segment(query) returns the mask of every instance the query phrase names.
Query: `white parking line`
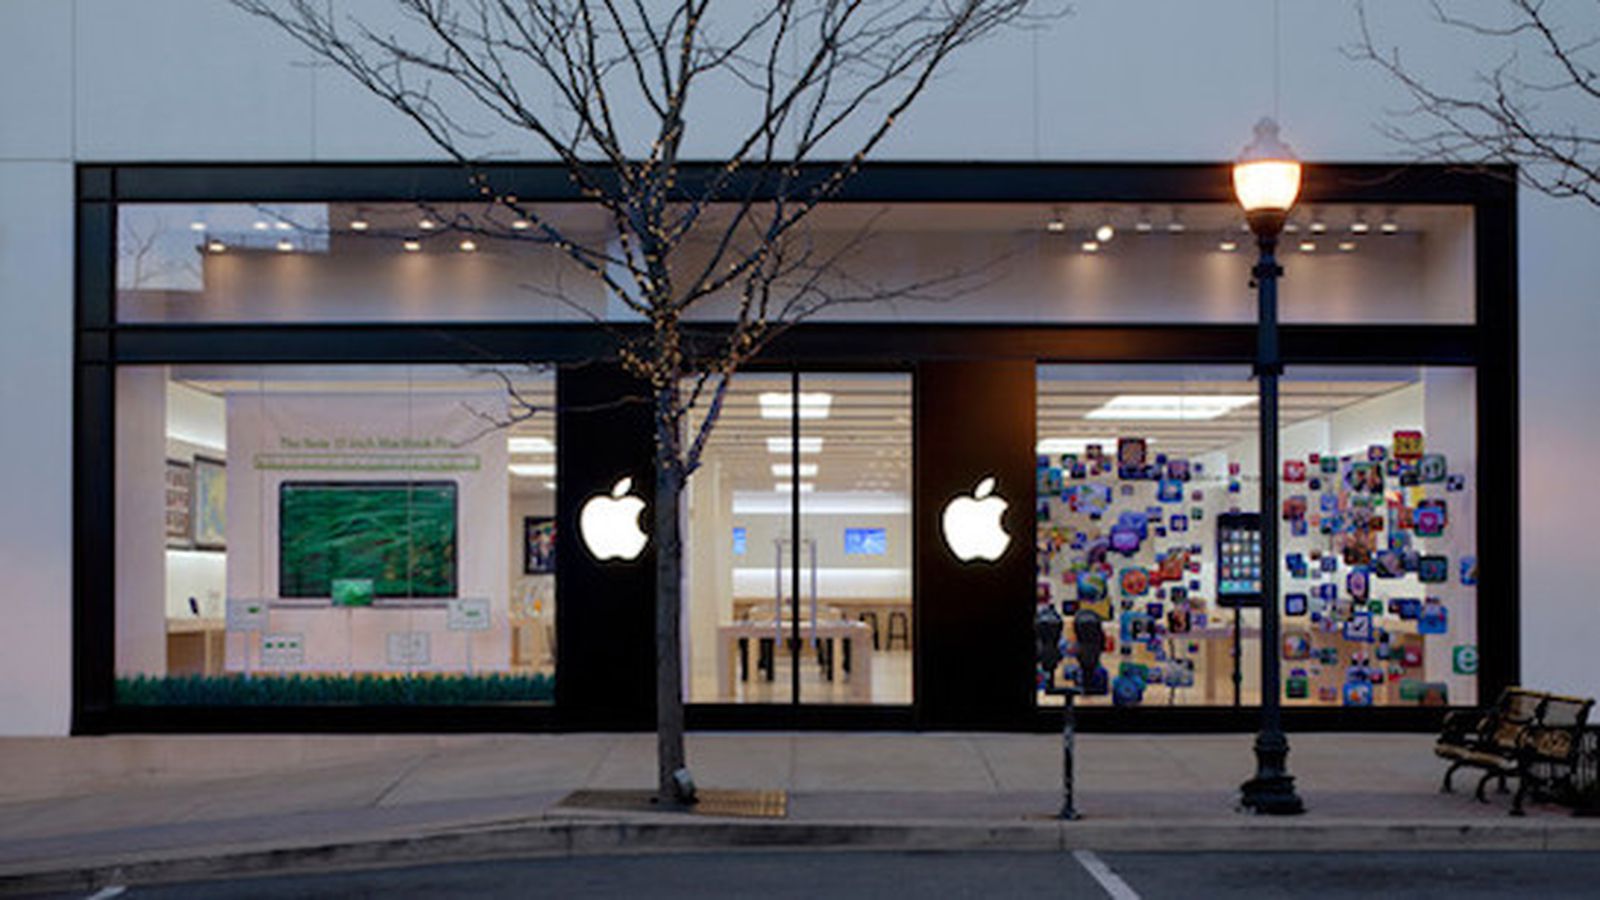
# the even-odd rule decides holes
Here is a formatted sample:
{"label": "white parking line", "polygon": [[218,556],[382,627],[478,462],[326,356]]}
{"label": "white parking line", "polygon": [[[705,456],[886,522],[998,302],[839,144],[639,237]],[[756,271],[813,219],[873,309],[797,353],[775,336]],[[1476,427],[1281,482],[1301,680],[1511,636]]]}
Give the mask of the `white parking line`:
{"label": "white parking line", "polygon": [[108,885],[95,893],[88,896],[85,900],[110,900],[126,892],[127,887],[120,885]]}
{"label": "white parking line", "polygon": [[1103,861],[1094,852],[1087,850],[1078,850],[1073,852],[1074,857],[1084,869],[1088,872],[1113,900],[1139,900],[1139,895]]}

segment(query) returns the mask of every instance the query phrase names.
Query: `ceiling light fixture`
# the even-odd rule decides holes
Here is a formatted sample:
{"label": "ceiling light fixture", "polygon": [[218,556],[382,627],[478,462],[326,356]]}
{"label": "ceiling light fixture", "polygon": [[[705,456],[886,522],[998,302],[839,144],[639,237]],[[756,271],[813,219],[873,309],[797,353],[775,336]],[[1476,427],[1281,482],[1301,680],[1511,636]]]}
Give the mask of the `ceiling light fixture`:
{"label": "ceiling light fixture", "polygon": [[550,439],[540,436],[511,436],[508,441],[508,451],[514,454],[551,453],[555,451],[555,446]]}
{"label": "ceiling light fixture", "polygon": [[[792,453],[793,447],[789,438],[785,437],[766,437],[766,444],[769,452],[775,454],[788,455]],[[798,438],[798,449],[801,454],[815,454],[821,451],[824,439],[820,436],[814,437],[803,436]]]}
{"label": "ceiling light fixture", "polygon": [[1236,240],[1228,239],[1224,239],[1219,242],[1218,247],[1219,251],[1230,253],[1236,251],[1239,245]]}
{"label": "ceiling light fixture", "polygon": [[419,241],[411,239],[403,241],[402,247],[405,252],[417,252],[421,250],[421,245]]}
{"label": "ceiling light fixture", "polygon": [[[777,482],[774,486],[774,491],[781,493],[793,493],[793,481]],[[799,490],[802,495],[815,492],[815,483],[801,481]]]}
{"label": "ceiling light fixture", "polygon": [[424,218],[418,221],[418,227],[425,231],[434,229],[436,227],[437,223],[428,218]]}
{"label": "ceiling light fixture", "polygon": [[207,251],[214,254],[218,254],[224,252],[226,248],[225,244],[220,241],[213,240],[207,243]]}
{"label": "ceiling light fixture", "polygon": [[1298,247],[1301,252],[1315,252],[1318,246],[1313,242],[1308,240],[1299,243]]}
{"label": "ceiling light fixture", "polygon": [[1098,252],[1100,248],[1100,244],[1095,241],[1091,240],[1089,241],[1085,241],[1080,245],[1080,249],[1086,253],[1094,253]]}
{"label": "ceiling light fixture", "polygon": [[477,251],[477,244],[471,239],[460,241],[459,248],[462,252],[470,253]]}
{"label": "ceiling light fixture", "polygon": [[252,223],[252,228],[256,230],[264,231],[269,229],[269,225],[266,221],[258,220]]}
{"label": "ceiling light fixture", "polygon": [[291,252],[294,248],[293,244],[287,240],[279,240],[276,244],[276,249],[280,252]]}
{"label": "ceiling light fixture", "polygon": [[1096,241],[1103,243],[1111,241],[1115,235],[1115,231],[1114,226],[1109,223],[1106,223],[1099,226],[1095,232],[1095,237]]}
{"label": "ceiling light fixture", "polygon": [[[793,467],[787,463],[773,463],[770,468],[774,477],[789,479],[793,477]],[[799,467],[799,473],[802,478],[815,477],[819,468],[817,463],[801,463]]]}
{"label": "ceiling light fixture", "polygon": [[762,419],[788,419],[793,416],[797,404],[799,419],[825,419],[829,417],[832,395],[825,392],[800,392],[797,403],[793,394],[786,392],[762,392],[758,398]]}
{"label": "ceiling light fixture", "polygon": [[512,230],[527,230],[530,226],[530,222],[525,219],[517,218],[510,223]]}
{"label": "ceiling light fixture", "polygon": [[1357,244],[1352,241],[1341,241],[1337,246],[1339,251],[1344,252],[1351,252],[1357,249]]}
{"label": "ceiling light fixture", "polygon": [[369,229],[369,223],[365,220],[357,219],[351,221],[349,226],[352,231],[363,232]]}
{"label": "ceiling light fixture", "polygon": [[507,466],[510,473],[519,477],[532,477],[553,478],[556,474],[556,463],[512,463]]}
{"label": "ceiling light fixture", "polygon": [[1174,395],[1127,394],[1114,396],[1103,405],[1085,414],[1084,418],[1102,420],[1149,420],[1198,421],[1215,419],[1256,402],[1256,397],[1249,395]]}
{"label": "ceiling light fixture", "polygon": [[190,230],[198,232],[203,232],[206,228],[205,222],[200,221],[192,221],[189,225]]}

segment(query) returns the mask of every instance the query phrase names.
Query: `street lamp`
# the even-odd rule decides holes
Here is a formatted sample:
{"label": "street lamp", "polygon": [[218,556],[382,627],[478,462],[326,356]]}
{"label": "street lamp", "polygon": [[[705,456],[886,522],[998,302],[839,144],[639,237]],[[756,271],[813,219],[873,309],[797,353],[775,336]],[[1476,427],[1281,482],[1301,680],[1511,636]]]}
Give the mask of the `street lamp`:
{"label": "street lamp", "polygon": [[1279,575],[1281,566],[1278,536],[1278,381],[1283,369],[1278,344],[1277,279],[1284,272],[1274,257],[1278,239],[1300,189],[1301,163],[1279,137],[1277,122],[1265,117],[1255,125],[1255,139],[1243,150],[1233,167],[1234,190],[1258,243],[1259,255],[1251,274],[1258,291],[1257,348],[1254,369],[1259,391],[1258,411],[1260,476],[1261,568],[1261,727],[1254,746],[1257,764],[1256,775],[1242,785],[1242,805],[1258,814],[1299,814],[1305,810],[1287,770],[1288,741],[1282,727],[1280,690]]}

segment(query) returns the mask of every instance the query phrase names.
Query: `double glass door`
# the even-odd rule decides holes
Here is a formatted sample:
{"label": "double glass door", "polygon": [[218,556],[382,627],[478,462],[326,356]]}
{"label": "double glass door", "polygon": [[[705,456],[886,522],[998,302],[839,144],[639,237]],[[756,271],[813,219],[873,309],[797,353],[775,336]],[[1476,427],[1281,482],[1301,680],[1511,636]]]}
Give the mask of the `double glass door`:
{"label": "double glass door", "polygon": [[695,703],[910,704],[912,662],[911,375],[903,373],[778,373],[743,373],[733,380],[699,468],[688,485],[685,551],[685,634],[688,696]]}

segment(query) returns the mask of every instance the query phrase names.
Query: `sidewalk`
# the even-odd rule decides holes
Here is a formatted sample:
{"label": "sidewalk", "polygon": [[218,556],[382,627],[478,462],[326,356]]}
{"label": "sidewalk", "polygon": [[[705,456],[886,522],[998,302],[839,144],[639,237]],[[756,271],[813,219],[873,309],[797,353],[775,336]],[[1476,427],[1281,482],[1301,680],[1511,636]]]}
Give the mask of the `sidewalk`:
{"label": "sidewalk", "polygon": [[707,734],[690,736],[690,761],[702,788],[788,791],[786,818],[742,819],[578,809],[557,804],[574,789],[652,787],[654,735],[424,736],[241,736],[0,739],[0,892],[100,885],[109,880],[168,880],[231,872],[353,866],[518,855],[656,851],[737,846],[1047,849],[1600,849],[1600,820],[1574,819],[1561,808],[1533,806],[1525,820],[1507,817],[1508,797],[1481,806],[1469,798],[1475,779],[1464,772],[1454,796],[1437,793],[1443,764],[1432,756],[1430,735],[1294,734],[1290,763],[1308,807],[1306,816],[1264,820],[1235,812],[1236,787],[1252,769],[1249,735],[1086,735],[1078,740],[1078,823],[1059,823],[1060,737],[1048,734]]}

